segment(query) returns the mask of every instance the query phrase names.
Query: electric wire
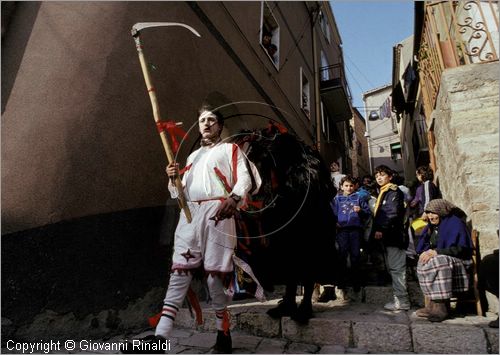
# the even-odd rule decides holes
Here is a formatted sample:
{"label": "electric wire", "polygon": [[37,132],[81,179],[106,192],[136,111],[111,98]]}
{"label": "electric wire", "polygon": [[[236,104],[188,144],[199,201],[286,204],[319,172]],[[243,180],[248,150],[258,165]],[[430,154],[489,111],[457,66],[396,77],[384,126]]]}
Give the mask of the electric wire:
{"label": "electric wire", "polygon": [[375,86],[365,75],[357,66],[353,59],[346,53],[344,51],[344,53],[347,58],[353,65],[356,69],[367,82],[371,87],[375,87]]}
{"label": "electric wire", "polygon": [[[309,19],[307,19],[304,23],[303,27],[300,33],[298,40],[293,41],[295,42],[294,44],[285,56],[284,59],[281,69],[283,69],[292,53],[298,48],[299,44],[304,37],[305,32],[308,27],[307,24],[308,26]],[[319,14],[322,7],[322,5],[320,5],[316,11],[315,18],[311,26],[313,28],[315,27],[316,23],[319,18]]]}
{"label": "electric wire", "polygon": [[351,77],[357,85],[359,89],[363,92],[365,91],[361,86],[361,85],[356,79],[352,72],[350,70],[346,63],[344,61],[344,65],[348,72],[351,76]]}

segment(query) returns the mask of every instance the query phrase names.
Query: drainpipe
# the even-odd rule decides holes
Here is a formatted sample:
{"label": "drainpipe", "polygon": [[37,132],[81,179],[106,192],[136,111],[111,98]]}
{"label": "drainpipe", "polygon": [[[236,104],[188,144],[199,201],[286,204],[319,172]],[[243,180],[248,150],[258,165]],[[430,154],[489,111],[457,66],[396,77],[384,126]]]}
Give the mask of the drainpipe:
{"label": "drainpipe", "polygon": [[363,100],[365,107],[365,114],[366,130],[364,136],[366,137],[367,141],[368,154],[369,168],[369,174],[373,176],[372,155],[372,148],[371,135],[369,121],[368,107],[365,96],[364,98],[363,96]]}
{"label": "drainpipe", "polygon": [[316,35],[315,26],[316,22],[315,17],[319,16],[319,10],[321,6],[318,1],[316,10],[312,14],[311,20],[312,38],[313,61],[314,75],[314,91],[315,101],[316,135],[316,143],[318,152],[321,154],[321,116],[320,93],[320,81],[318,60],[317,45],[317,39]]}

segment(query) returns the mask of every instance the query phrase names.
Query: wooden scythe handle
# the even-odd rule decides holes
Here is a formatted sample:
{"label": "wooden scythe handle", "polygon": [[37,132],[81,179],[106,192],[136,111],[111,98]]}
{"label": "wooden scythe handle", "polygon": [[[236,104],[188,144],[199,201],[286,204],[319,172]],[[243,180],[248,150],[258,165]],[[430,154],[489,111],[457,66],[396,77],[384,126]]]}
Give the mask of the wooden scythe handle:
{"label": "wooden scythe handle", "polygon": [[[161,118],[160,111],[154,87],[153,87],[149,71],[140,40],[139,33],[134,38],[143,74],[152,106],[154,119],[156,123],[159,123]],[[180,207],[182,208],[189,223],[192,221],[191,213],[187,205],[183,190],[182,183],[179,176],[177,176],[174,181],[178,192],[178,199]],[[161,131],[160,135],[169,164],[175,161],[173,151],[167,139],[166,131]]]}

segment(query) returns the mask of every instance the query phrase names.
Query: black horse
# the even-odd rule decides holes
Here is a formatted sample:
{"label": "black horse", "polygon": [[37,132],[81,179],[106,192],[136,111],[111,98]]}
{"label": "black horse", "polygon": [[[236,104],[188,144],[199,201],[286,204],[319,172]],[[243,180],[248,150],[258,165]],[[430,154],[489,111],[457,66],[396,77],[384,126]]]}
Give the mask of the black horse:
{"label": "black horse", "polygon": [[[247,134],[238,143],[247,153],[248,158],[257,166],[262,179],[262,186],[247,210],[240,213],[238,254],[250,264],[257,277],[265,289],[272,290],[274,285],[282,284],[286,285],[285,295],[277,307],[269,310],[268,314],[274,318],[289,316],[298,322],[305,323],[312,317],[312,294],[315,283],[335,283],[339,269],[337,253],[335,247],[335,222],[330,203],[336,192],[331,180],[329,171],[318,152],[305,144],[294,136],[285,132],[273,123],[265,129]],[[303,300],[297,308],[295,299],[298,284],[304,287]]]}

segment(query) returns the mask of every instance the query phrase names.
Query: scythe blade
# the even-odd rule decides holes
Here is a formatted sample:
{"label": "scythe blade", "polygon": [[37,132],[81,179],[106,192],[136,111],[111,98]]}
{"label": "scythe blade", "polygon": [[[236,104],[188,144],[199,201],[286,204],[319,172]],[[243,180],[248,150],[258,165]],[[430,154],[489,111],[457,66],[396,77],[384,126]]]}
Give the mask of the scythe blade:
{"label": "scythe blade", "polygon": [[199,37],[201,37],[201,36],[195,29],[188,25],[182,23],[170,22],[141,22],[133,25],[131,32],[134,37],[138,35],[138,34],[142,29],[154,27],[176,26],[184,27],[190,31],[195,35]]}

